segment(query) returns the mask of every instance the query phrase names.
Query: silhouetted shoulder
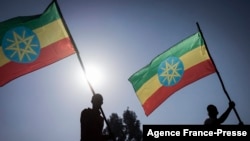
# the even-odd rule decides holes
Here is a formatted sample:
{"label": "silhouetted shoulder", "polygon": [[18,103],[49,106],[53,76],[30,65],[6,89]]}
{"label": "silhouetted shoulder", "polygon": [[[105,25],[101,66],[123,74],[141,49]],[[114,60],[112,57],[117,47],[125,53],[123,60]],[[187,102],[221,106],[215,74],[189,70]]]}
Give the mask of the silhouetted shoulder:
{"label": "silhouetted shoulder", "polygon": [[82,114],[86,114],[92,111],[92,109],[91,108],[87,108],[83,110],[82,109]]}
{"label": "silhouetted shoulder", "polygon": [[204,125],[218,125],[217,119],[216,119],[209,118],[205,120]]}

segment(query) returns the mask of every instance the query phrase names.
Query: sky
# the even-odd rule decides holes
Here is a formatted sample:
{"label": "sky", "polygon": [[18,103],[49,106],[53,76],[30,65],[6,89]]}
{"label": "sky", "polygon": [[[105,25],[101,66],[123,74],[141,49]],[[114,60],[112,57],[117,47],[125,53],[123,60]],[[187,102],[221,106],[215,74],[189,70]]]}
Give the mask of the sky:
{"label": "sky", "polygon": [[[109,0],[103,1],[89,0],[57,0],[66,23],[79,51],[81,59],[87,72],[96,72],[97,78],[88,78],[95,92],[103,95],[104,99],[103,110],[107,119],[113,113],[117,113],[120,117],[127,108],[135,112],[142,125],[149,124],[165,124],[169,125],[184,124],[202,124],[207,117],[206,108],[208,104],[216,105],[220,114],[226,110],[229,101],[224,92],[216,72],[189,85],[178,91],[165,101],[150,115],[146,116],[131,84],[128,79],[131,75],[146,65],[155,57],[183,39],[198,31],[196,24],[197,21],[201,28],[209,50],[219,72],[229,96],[236,104],[235,108],[244,124],[250,124],[250,116],[249,112],[250,102],[249,86],[250,72],[249,54],[250,50],[250,14],[250,2],[246,0],[208,0],[204,1],[196,0]],[[80,114],[82,109],[90,107],[92,94],[76,54],[74,54],[55,63],[43,68],[18,78],[0,88],[0,141],[14,141],[18,140],[33,141],[57,140],[64,141],[80,139]],[[42,13],[52,0],[35,1],[31,0],[1,0],[0,22],[18,16],[28,16]],[[224,124],[238,124],[238,118],[233,110]]]}

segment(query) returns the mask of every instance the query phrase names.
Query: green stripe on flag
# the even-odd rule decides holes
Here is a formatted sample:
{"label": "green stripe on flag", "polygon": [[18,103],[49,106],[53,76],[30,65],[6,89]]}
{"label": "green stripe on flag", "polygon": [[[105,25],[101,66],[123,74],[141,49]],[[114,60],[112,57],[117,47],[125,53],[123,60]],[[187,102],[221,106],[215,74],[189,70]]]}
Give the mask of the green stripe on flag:
{"label": "green stripe on flag", "polygon": [[[2,39],[4,35],[9,29],[19,26],[24,26],[29,28],[32,30],[33,30],[40,27],[52,22],[60,18],[60,16],[57,10],[56,5],[54,2],[53,4],[49,6],[43,14],[31,16],[22,16],[13,18],[0,23],[0,38],[1,39]],[[0,39],[0,43],[1,45],[2,43],[2,42]]]}

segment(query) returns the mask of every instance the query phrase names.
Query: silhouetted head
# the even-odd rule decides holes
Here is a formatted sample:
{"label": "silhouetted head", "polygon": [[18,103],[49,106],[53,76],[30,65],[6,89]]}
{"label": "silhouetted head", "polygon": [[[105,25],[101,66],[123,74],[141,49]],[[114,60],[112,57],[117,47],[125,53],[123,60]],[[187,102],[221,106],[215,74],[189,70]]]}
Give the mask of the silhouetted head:
{"label": "silhouetted head", "polygon": [[101,94],[95,94],[92,96],[92,100],[91,101],[93,105],[93,107],[100,108],[103,103],[103,98]]}
{"label": "silhouetted head", "polygon": [[217,106],[215,106],[211,104],[207,106],[208,116],[209,114],[209,116],[214,118],[217,117],[218,113],[218,111],[216,107]]}

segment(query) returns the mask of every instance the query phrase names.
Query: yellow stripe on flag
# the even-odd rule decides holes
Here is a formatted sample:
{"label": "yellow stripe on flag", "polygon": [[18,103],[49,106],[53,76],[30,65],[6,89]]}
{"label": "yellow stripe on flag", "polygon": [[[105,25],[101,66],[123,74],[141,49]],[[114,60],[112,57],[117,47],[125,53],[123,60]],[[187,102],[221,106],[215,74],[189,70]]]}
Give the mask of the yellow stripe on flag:
{"label": "yellow stripe on flag", "polygon": [[180,57],[180,60],[182,60],[184,65],[184,70],[186,70],[193,66],[202,62],[208,59],[210,59],[208,55],[207,51],[205,47],[205,45],[204,45],[202,46],[201,46],[187,53]]}
{"label": "yellow stripe on flag", "polygon": [[[41,48],[45,47],[51,44],[52,43],[56,42],[66,37],[68,37],[68,35],[65,29],[61,19],[59,19],[42,27],[35,29],[34,31],[37,35],[40,42],[40,44]],[[48,36],[51,35],[53,36]]]}
{"label": "yellow stripe on flag", "polygon": [[[206,50],[205,46],[201,46],[187,53],[180,57],[180,59],[183,63],[184,67],[184,71],[190,68],[191,67],[196,65],[206,60],[210,59]],[[155,75],[142,85],[142,86],[136,93],[138,98],[142,105],[151,95],[153,95],[161,86],[162,88],[162,85],[158,79],[158,75],[156,73]]]}
{"label": "yellow stripe on flag", "polygon": [[9,62],[9,61],[5,55],[4,56],[3,50],[1,45],[0,47],[0,67]]}

